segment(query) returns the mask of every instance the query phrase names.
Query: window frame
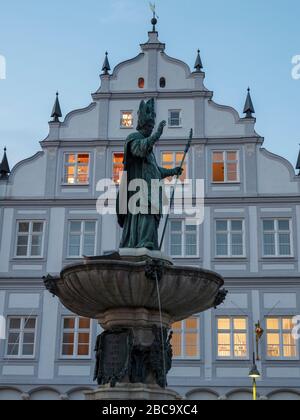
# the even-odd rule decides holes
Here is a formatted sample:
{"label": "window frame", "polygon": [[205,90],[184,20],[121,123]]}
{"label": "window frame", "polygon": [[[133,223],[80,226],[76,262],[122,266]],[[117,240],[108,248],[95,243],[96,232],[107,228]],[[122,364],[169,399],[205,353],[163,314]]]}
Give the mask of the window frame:
{"label": "window frame", "polygon": [[[191,226],[189,225],[188,225],[185,219],[175,219],[175,218],[170,220],[169,235],[169,252],[171,257],[175,259],[181,259],[185,258],[190,259],[195,259],[199,258],[200,253],[199,226],[200,225],[195,225],[196,229],[196,244],[197,250],[196,255],[187,255],[186,252],[186,226]],[[172,252],[172,233],[175,233],[175,231],[172,231],[172,222],[176,222],[181,223],[181,235],[183,239],[181,245],[181,251],[183,251],[180,256],[173,255]],[[176,231],[177,235],[180,232]]]}
{"label": "window frame", "polygon": [[[218,315],[216,318],[216,361],[243,361],[250,360],[250,343],[249,322],[249,317],[247,316],[229,315],[231,316],[223,315]],[[242,334],[246,334],[246,342],[247,354],[245,357],[241,357],[235,356],[235,349],[234,336],[239,333]],[[230,348],[231,356],[219,356],[219,334],[230,334]],[[246,330],[234,330],[234,321],[238,319],[242,319],[246,321]],[[230,330],[223,329],[219,329],[218,321],[223,319],[224,320],[230,320]]]}
{"label": "window frame", "polygon": [[[181,128],[182,128],[182,109],[169,109],[168,112],[168,128],[172,129]],[[179,114],[179,124],[177,125],[173,125],[171,124],[172,120],[171,114],[173,113],[171,112],[178,112]]]}
{"label": "window frame", "polygon": [[[7,318],[7,336],[5,350],[5,359],[10,360],[34,360],[36,357],[37,345],[38,323],[38,317],[35,315],[9,315]],[[24,333],[29,333],[34,334],[33,350],[33,355],[24,355],[20,352],[23,351],[24,337]],[[19,335],[18,355],[14,355],[8,354],[9,338],[10,333],[15,333]],[[20,329],[16,329],[14,330],[10,328],[10,319],[20,319],[21,321],[20,325]],[[35,319],[35,326],[34,330],[32,329],[25,330],[25,321],[31,319]]]}
{"label": "window frame", "polygon": [[[223,218],[217,219],[215,219],[215,258],[218,259],[243,259],[247,258],[246,247],[246,228],[245,219],[237,218],[229,218],[227,219]],[[243,247],[243,254],[241,255],[232,255],[232,234],[233,236],[234,232],[232,229],[232,222],[233,222],[236,221],[242,222]],[[227,251],[229,251],[227,255],[218,255],[218,251],[217,249],[218,247],[217,236],[220,231],[217,230],[217,222],[221,222],[219,221],[227,222]],[[230,225],[230,229],[228,229],[229,223]],[[225,234],[225,231],[221,233]],[[239,233],[241,232],[239,231],[235,231]]]}
{"label": "window frame", "polygon": [[[83,259],[84,238],[85,232],[85,223],[86,223],[90,222],[95,223],[95,229],[94,250],[94,255],[96,255],[97,247],[98,224],[98,220],[94,219],[86,219],[82,220],[78,219],[69,219],[68,222],[68,226],[67,231],[68,235],[67,240],[67,250],[66,255],[67,253],[67,259]],[[71,223],[74,222],[81,223],[80,240],[80,250],[81,256],[73,256],[69,255],[70,245],[71,227]]]}
{"label": "window frame", "polygon": [[[79,329],[79,320],[85,318],[80,316],[68,315],[62,315],[61,320],[60,348],[59,355],[60,359],[65,360],[90,360],[92,357],[92,339],[93,333],[92,329],[93,325],[92,323],[93,319],[90,319],[89,334],[89,344],[88,342],[89,350],[89,354],[82,356],[78,355],[79,335],[81,332],[86,333],[88,329]],[[63,355],[63,350],[64,340],[63,342],[64,333],[74,333],[73,352],[73,356],[67,355]],[[74,324],[74,329],[64,329],[64,319],[74,319],[75,323]],[[74,353],[76,349],[76,355]]]}
{"label": "window frame", "polygon": [[[212,184],[222,185],[223,184],[240,184],[241,182],[240,161],[240,150],[236,149],[237,150],[212,150],[211,176],[211,180]],[[214,154],[216,154],[217,153],[222,153],[223,157],[223,161],[222,162],[224,165],[224,181],[214,181],[214,163],[222,163],[220,162],[214,162]],[[236,161],[237,165],[237,179],[236,181],[232,181],[228,180],[228,165],[229,163],[233,163],[233,161],[228,161],[226,156],[230,153],[236,153],[237,159]]]}
{"label": "window frame", "polygon": [[[289,259],[294,258],[294,249],[293,226],[293,219],[289,217],[283,217],[273,218],[264,217],[261,219],[262,233],[262,255],[264,259]],[[289,227],[290,243],[291,255],[283,255],[279,254],[280,246],[280,242],[279,238],[280,232],[284,232],[279,230],[279,221],[289,221]],[[269,255],[265,254],[265,233],[274,233],[275,237],[275,255]],[[274,231],[264,231],[264,221],[274,221],[274,227],[275,227]]]}
{"label": "window frame", "polygon": [[[112,151],[111,160],[112,165],[111,167],[112,173],[111,178],[113,182],[117,185],[120,185],[121,181],[121,176],[120,178],[120,182],[119,184],[115,182],[114,178],[114,169],[116,165],[120,165],[119,164],[114,162],[115,155],[123,155],[123,160],[124,158],[124,151]],[[122,164],[123,168],[123,173],[124,171],[124,164]]]}
{"label": "window frame", "polygon": [[[121,110],[120,113],[120,129],[128,130],[132,130],[134,127],[134,110]],[[123,115],[126,113],[131,114],[132,118],[132,125],[129,127],[123,125]]]}
{"label": "window frame", "polygon": [[[173,167],[171,168],[174,168],[181,165],[182,161],[182,159],[179,161],[176,160],[176,154],[180,154],[184,155],[184,150],[162,150],[160,153],[160,157],[161,167],[165,169],[168,169],[163,165],[168,165]],[[185,173],[185,177],[184,181],[180,181],[183,183],[187,182],[189,178],[189,163],[188,159],[185,159],[184,164]],[[166,155],[167,154],[172,154],[172,161],[170,162],[165,162],[164,159],[164,155]]]}
{"label": "window frame", "polygon": [[[31,219],[24,220],[18,219],[20,220],[16,220],[16,234],[15,238],[16,238],[15,244],[14,255],[14,259],[22,260],[40,260],[44,259],[45,236],[46,230],[46,221],[44,218],[43,220]],[[34,223],[41,223],[43,226],[43,230],[41,236],[42,237],[41,244],[41,251],[40,255],[36,256],[29,255],[31,254],[32,240],[33,235],[34,237],[33,228]],[[17,255],[18,245],[18,240],[19,236],[27,236],[28,238],[27,249],[27,254],[22,256]],[[29,229],[28,233],[20,234],[19,229],[19,225],[22,223],[28,223],[29,225]]]}
{"label": "window frame", "polygon": [[[181,356],[175,356],[173,357],[174,361],[179,360],[177,361],[188,360],[201,360],[201,341],[200,322],[200,318],[196,316],[194,316],[182,321],[178,321],[181,323],[181,330],[175,329],[173,327],[176,323],[173,324],[172,328],[173,334],[180,334],[181,340]],[[190,356],[186,355],[186,335],[190,333],[196,333],[197,337],[197,356]],[[186,326],[186,322],[190,320],[196,320],[197,322],[197,326],[196,331],[193,329],[187,329]]]}
{"label": "window frame", "polygon": [[[91,171],[91,152],[71,152],[65,151],[63,154],[63,168],[62,185],[65,186],[73,187],[84,186],[88,186],[90,185]],[[87,175],[88,179],[87,182],[77,182],[78,174],[78,156],[81,155],[88,155],[89,158]],[[75,181],[74,184],[73,184],[66,182],[65,169],[68,165],[68,167],[74,166],[74,177]],[[75,155],[75,164],[70,164],[66,162],[66,156],[68,155]]]}
{"label": "window frame", "polygon": [[[299,361],[300,351],[299,344],[299,340],[295,340],[296,353],[296,357],[284,357],[284,345],[283,336],[289,332],[292,336],[292,331],[286,330],[283,329],[283,319],[293,319],[295,315],[275,315],[273,316],[266,316],[265,319],[265,357],[267,361]],[[275,357],[269,356],[268,351],[268,334],[279,334],[279,339],[280,357]],[[279,330],[269,330],[267,327],[267,320],[275,319],[279,321]]]}

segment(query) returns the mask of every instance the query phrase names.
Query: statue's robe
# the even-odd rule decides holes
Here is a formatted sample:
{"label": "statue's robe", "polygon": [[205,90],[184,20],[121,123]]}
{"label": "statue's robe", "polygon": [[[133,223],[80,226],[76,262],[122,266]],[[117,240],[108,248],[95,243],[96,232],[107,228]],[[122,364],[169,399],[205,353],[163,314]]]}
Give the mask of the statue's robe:
{"label": "statue's robe", "polygon": [[[123,233],[120,248],[146,248],[152,250],[159,250],[158,237],[158,231],[160,220],[162,216],[162,192],[159,196],[159,203],[156,195],[155,200],[151,195],[151,180],[161,180],[174,175],[174,170],[161,168],[157,163],[153,150],[154,145],[159,138],[156,134],[146,139],[141,133],[137,132],[130,135],[126,140],[124,158],[124,171],[127,172],[127,180],[123,178],[121,184],[117,202],[117,212],[119,225],[123,228]],[[148,196],[143,202],[147,202],[148,209],[143,209],[137,214],[131,214],[128,209],[128,203],[130,199],[137,192],[128,192],[128,186],[131,181],[137,179],[141,179],[145,181],[148,187],[146,193]],[[127,190],[127,196],[122,193],[125,187]],[[125,196],[128,202],[124,203]],[[123,206],[123,211],[119,211]]]}

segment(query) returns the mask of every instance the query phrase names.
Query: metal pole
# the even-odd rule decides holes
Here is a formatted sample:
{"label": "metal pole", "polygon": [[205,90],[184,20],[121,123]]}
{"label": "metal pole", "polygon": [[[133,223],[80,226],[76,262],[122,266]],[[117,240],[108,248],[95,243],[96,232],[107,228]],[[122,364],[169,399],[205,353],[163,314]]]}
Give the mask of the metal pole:
{"label": "metal pole", "polygon": [[[175,194],[178,183],[180,176],[181,175],[177,175],[175,184],[173,188],[168,214],[167,215],[161,240],[159,250],[161,251],[163,244],[169,219],[170,215],[173,205],[175,197]],[[184,163],[187,155],[190,149],[193,137],[193,130],[191,129],[188,143],[186,146],[185,150],[184,155],[181,162],[180,169],[183,169]]]}
{"label": "metal pole", "polygon": [[257,379],[253,378],[253,401],[256,401],[257,399],[257,387],[256,380]]}

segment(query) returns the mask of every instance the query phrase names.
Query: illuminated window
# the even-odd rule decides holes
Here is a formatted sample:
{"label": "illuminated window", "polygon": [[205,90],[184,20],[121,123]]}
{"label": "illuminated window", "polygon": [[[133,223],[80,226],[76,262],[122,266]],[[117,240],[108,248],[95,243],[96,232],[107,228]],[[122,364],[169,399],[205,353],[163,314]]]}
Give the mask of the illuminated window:
{"label": "illuminated window", "polygon": [[169,118],[168,123],[169,127],[181,127],[182,125],[181,110],[169,110]]}
{"label": "illuminated window", "polygon": [[133,128],[133,111],[121,111],[121,120],[120,124],[121,128]]}
{"label": "illuminated window", "polygon": [[216,253],[217,257],[243,257],[245,253],[244,246],[244,220],[216,220]]}
{"label": "illuminated window", "polygon": [[95,256],[96,240],[96,221],[70,221],[69,224],[68,252],[68,258],[80,258],[84,256]]}
{"label": "illuminated window", "polygon": [[188,225],[185,221],[181,220],[177,221],[173,220],[175,221],[171,221],[170,228],[170,252],[172,257],[177,258],[185,257],[190,258],[198,256],[198,225]]}
{"label": "illuminated window", "polygon": [[291,234],[291,219],[263,219],[263,231],[264,253],[264,257],[292,257],[292,250],[291,243],[292,245]]}
{"label": "illuminated window", "polygon": [[89,183],[89,169],[90,155],[86,153],[71,153],[73,154],[65,153],[64,174],[64,183],[70,185],[85,185]]}
{"label": "illuminated window", "polygon": [[123,165],[124,157],[124,153],[113,153],[113,180],[116,184],[120,184],[121,180],[121,173],[123,172],[124,168],[124,163]]}
{"label": "illuminated window", "polygon": [[200,358],[199,319],[197,318],[190,318],[190,319],[180,322],[175,323],[172,327],[173,333],[172,344],[173,350],[173,354],[175,359],[196,359]]}
{"label": "illuminated window", "polygon": [[160,80],[160,88],[165,88],[166,86],[166,79],[163,77],[161,77]]}
{"label": "illuminated window", "polygon": [[236,151],[214,151],[213,154],[213,182],[219,183],[223,183],[238,182],[239,180],[239,153]]}
{"label": "illuminated window", "polygon": [[[172,169],[176,167],[180,167],[181,165],[184,154],[184,152],[163,152],[162,155],[162,167],[166,169]],[[186,160],[183,166],[183,173],[180,178],[181,182],[184,182],[187,178],[187,165]]]}
{"label": "illuminated window", "polygon": [[217,318],[217,322],[218,358],[235,359],[242,359],[248,357],[248,333],[247,318],[239,318],[225,317],[223,318]]}
{"label": "illuminated window", "polygon": [[16,253],[16,257],[25,258],[41,258],[43,255],[43,251],[44,229],[45,223],[42,221],[17,221],[17,236]]}
{"label": "illuminated window", "polygon": [[278,318],[266,318],[267,340],[267,354],[268,358],[277,359],[294,359],[298,357],[298,353],[296,341],[293,337],[292,332],[294,326],[292,317]]}
{"label": "illuminated window", "polygon": [[35,356],[36,336],[36,326],[37,322],[36,318],[32,317],[9,317],[8,320],[8,336],[6,354],[7,358],[32,358]]}
{"label": "illuminated window", "polygon": [[62,358],[90,358],[91,348],[91,320],[89,319],[77,317],[64,317],[62,321],[63,323],[61,354]]}
{"label": "illuminated window", "polygon": [[145,87],[145,82],[144,78],[139,78],[138,82],[138,86],[141,90],[142,89]]}

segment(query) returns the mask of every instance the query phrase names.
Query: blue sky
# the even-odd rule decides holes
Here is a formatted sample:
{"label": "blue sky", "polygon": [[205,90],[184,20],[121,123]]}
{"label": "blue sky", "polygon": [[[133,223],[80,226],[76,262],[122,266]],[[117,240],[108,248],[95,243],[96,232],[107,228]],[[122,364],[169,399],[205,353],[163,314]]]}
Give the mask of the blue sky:
{"label": "blue sky", "polygon": [[[37,152],[40,147],[38,142],[45,138],[48,132],[48,124],[56,90],[60,91],[61,104],[64,115],[74,109],[84,107],[91,102],[90,93],[98,89],[100,72],[105,50],[109,51],[112,66],[139,53],[139,44],[146,41],[151,14],[147,0],[50,0],[11,0],[2,4],[0,10],[0,55],[5,56],[7,64],[7,79],[0,81],[0,148],[7,146],[9,159],[12,164]],[[300,81],[292,79],[292,57],[300,54],[300,0],[208,0],[157,0],[157,12],[160,18],[158,27],[160,40],[167,43],[167,54],[181,59],[193,66],[196,55],[196,48],[200,48],[206,74],[206,86],[215,93],[215,102],[235,107],[241,114],[248,85],[252,88],[252,96],[256,111],[258,133],[265,137],[265,146],[270,150],[287,158],[295,165],[298,154],[300,139]]]}

